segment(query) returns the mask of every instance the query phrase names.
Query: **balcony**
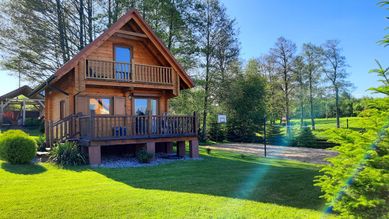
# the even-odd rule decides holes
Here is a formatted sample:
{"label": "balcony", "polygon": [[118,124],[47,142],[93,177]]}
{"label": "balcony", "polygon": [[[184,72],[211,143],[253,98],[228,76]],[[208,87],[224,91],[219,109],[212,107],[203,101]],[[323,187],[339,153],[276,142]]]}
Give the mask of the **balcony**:
{"label": "balcony", "polygon": [[173,69],[170,67],[159,66],[134,63],[127,63],[111,61],[93,60],[86,60],[86,69],[85,76],[87,80],[96,80],[116,82],[124,82],[146,84],[152,84],[172,86],[174,85],[174,78]]}

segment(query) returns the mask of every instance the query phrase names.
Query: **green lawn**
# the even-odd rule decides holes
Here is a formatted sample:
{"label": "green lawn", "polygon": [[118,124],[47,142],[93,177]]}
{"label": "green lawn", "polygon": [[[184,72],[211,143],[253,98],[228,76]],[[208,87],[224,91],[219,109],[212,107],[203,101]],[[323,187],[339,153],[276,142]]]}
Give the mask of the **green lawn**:
{"label": "green lawn", "polygon": [[[336,118],[318,118],[316,119],[315,120],[315,124],[317,129],[323,129],[336,128]],[[340,118],[340,124],[341,128],[346,128],[347,126],[347,118],[349,121],[349,128],[361,128],[360,125],[361,125],[360,122],[361,121],[366,118],[358,117],[343,117],[345,118]],[[300,119],[292,119],[291,122],[294,125],[299,125],[300,123]],[[307,118],[303,120],[307,126],[310,126],[311,124],[311,120]]]}
{"label": "green lawn", "polygon": [[207,156],[202,149],[203,160],[182,161],[151,167],[114,169],[82,167],[61,169],[51,164],[25,165],[15,166],[0,161],[0,218],[32,218],[99,218],[112,217],[141,218],[146,217],[161,218],[207,218],[211,217],[224,218],[321,218],[324,207],[323,201],[318,198],[320,194],[319,189],[313,186],[312,180],[318,173],[318,166],[292,161],[247,157],[242,160],[241,155],[227,152],[213,151],[211,156]]}

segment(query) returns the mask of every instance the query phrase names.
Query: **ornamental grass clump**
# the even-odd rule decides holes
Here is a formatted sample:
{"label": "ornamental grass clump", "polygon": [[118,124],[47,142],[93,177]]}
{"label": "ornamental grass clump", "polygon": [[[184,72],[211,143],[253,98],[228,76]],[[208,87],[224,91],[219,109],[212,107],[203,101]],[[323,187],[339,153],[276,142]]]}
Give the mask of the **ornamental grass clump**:
{"label": "ornamental grass clump", "polygon": [[50,153],[49,160],[59,165],[64,166],[72,166],[87,164],[85,156],[81,151],[77,143],[71,142],[66,142],[64,143],[60,143],[55,145]]}

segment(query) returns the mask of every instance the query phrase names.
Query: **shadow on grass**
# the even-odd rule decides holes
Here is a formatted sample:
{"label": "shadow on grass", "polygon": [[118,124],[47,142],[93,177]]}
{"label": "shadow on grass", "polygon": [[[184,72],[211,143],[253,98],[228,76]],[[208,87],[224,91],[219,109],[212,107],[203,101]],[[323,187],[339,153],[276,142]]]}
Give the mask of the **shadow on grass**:
{"label": "shadow on grass", "polygon": [[17,174],[29,175],[40,174],[46,171],[47,169],[44,167],[38,164],[20,164],[16,165],[8,163],[1,163],[1,168],[9,172]]}
{"label": "shadow on grass", "polygon": [[218,152],[216,156],[203,156],[204,160],[181,161],[164,165],[144,168],[124,168],[120,169],[96,168],[90,169],[116,181],[124,183],[132,187],[144,189],[150,189],[203,194],[250,200],[307,209],[321,210],[324,204],[322,200],[319,198],[320,192],[319,188],[313,186],[313,180],[315,176],[319,174],[317,168],[313,166],[285,161],[260,159],[255,159],[249,156],[243,158],[236,154],[223,154]]}

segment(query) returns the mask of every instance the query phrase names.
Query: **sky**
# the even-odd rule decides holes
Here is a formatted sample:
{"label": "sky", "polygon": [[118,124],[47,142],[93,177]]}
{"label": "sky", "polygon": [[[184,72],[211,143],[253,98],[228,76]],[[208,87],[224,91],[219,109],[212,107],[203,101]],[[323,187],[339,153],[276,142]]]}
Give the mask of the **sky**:
{"label": "sky", "polygon": [[354,84],[353,96],[360,97],[372,94],[366,89],[378,85],[378,77],[367,72],[376,66],[374,59],[379,60],[383,65],[389,67],[389,48],[376,44],[388,32],[384,28],[389,26],[389,20],[384,18],[389,15],[389,11],[377,6],[377,0],[222,0],[227,9],[227,13],[237,21],[237,25],[240,31],[241,53],[241,59],[246,60],[258,57],[268,52],[270,48],[274,46],[276,39],[281,36],[293,41],[301,49],[302,44],[308,42],[314,43],[319,45],[330,39],[340,40],[344,55],[350,67],[347,69],[350,74],[349,80]]}
{"label": "sky", "polygon": [[[384,66],[389,66],[389,47],[386,48],[376,43],[389,31],[385,31],[385,27],[389,26],[389,21],[384,18],[389,15],[389,11],[377,6],[377,0],[221,0],[226,7],[229,15],[236,20],[240,32],[239,37],[241,45],[241,58],[246,61],[251,58],[256,58],[268,52],[278,37],[282,36],[296,43],[300,48],[303,43],[308,42],[320,44],[330,39],[336,39],[341,41],[341,47],[350,67],[347,69],[350,74],[349,80],[355,85],[352,94],[356,97],[371,95],[366,89],[379,85],[377,76],[368,73],[369,70],[376,67],[374,60],[378,59]],[[13,90],[18,87],[18,81],[16,77],[9,76],[6,72],[0,70],[0,95]]]}

